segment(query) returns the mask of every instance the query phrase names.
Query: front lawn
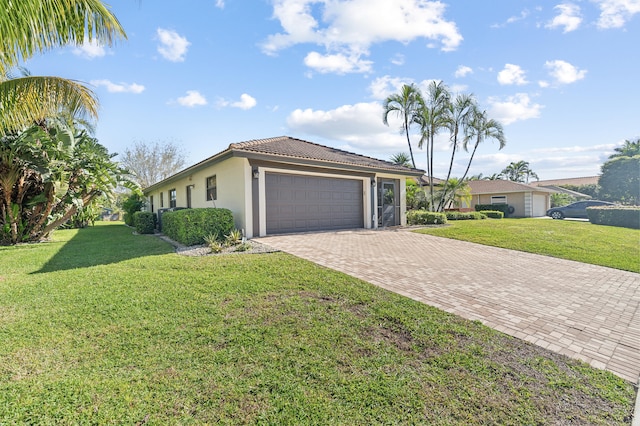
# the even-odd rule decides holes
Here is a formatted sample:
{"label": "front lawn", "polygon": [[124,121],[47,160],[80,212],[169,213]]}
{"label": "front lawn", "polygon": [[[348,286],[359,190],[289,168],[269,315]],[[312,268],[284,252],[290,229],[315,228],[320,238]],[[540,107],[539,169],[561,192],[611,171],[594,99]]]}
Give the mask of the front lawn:
{"label": "front lawn", "polygon": [[609,226],[597,225],[580,221],[533,219],[503,219],[501,220],[484,220],[450,221],[449,226],[421,229],[416,232],[510,249],[540,254],[640,273],[640,230]]}
{"label": "front lawn", "polygon": [[152,236],[135,236],[123,225],[103,224],[89,229],[58,231],[50,243],[0,248],[0,424],[442,424],[629,424],[635,396],[634,386],[620,378],[450,314],[283,253],[197,257],[178,257],[169,245]]}

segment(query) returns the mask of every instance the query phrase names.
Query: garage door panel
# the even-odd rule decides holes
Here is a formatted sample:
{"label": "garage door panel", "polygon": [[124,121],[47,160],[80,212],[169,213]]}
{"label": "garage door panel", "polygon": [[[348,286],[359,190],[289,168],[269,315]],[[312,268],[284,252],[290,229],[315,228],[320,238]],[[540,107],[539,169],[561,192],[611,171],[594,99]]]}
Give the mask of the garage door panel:
{"label": "garage door panel", "polygon": [[265,176],[266,194],[267,234],[350,228],[359,228],[364,227],[363,209],[363,184],[361,180],[320,177],[316,176],[296,176],[267,172]]}

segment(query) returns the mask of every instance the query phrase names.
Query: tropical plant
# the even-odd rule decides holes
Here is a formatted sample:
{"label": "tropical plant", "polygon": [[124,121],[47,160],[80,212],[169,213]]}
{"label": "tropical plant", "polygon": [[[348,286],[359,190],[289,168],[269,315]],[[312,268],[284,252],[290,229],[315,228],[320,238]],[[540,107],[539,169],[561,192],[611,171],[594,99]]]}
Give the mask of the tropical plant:
{"label": "tropical plant", "polygon": [[464,181],[468,173],[478,147],[485,139],[494,139],[498,141],[500,150],[506,145],[506,141],[502,124],[494,119],[489,119],[486,111],[481,111],[475,107],[472,113],[472,117],[463,142],[463,149],[468,153],[469,142],[473,140],[473,149],[470,157],[468,161],[467,167],[461,179]]}
{"label": "tropical plant", "polygon": [[242,231],[241,231],[237,229],[232,229],[225,237],[225,241],[227,245],[231,246],[240,244],[243,240],[243,236]]}
{"label": "tropical plant", "polygon": [[79,45],[85,42],[91,42],[110,45],[118,38],[126,38],[125,32],[118,21],[101,0],[22,0],[18,1],[0,0],[0,86],[0,103],[2,110],[0,117],[0,136],[19,132],[33,123],[58,115],[62,109],[69,111],[76,117],[97,117],[98,100],[88,88],[77,82],[57,77],[39,77],[27,76],[12,78],[10,71],[21,63],[35,54],[66,45]]}
{"label": "tropical plant", "polygon": [[517,162],[511,162],[507,167],[502,170],[501,175],[507,180],[523,183],[528,183],[530,178],[534,178],[539,181],[538,175],[531,169],[529,162],[522,160]]}
{"label": "tropical plant", "polygon": [[432,211],[434,207],[434,185],[433,181],[434,169],[434,140],[436,135],[442,130],[446,128],[449,121],[448,115],[450,99],[451,96],[448,87],[441,81],[432,81],[428,86],[417,120],[420,126],[421,132],[421,138],[417,147],[421,148],[427,143],[427,173],[429,181],[429,198]]}
{"label": "tropical plant", "polygon": [[469,129],[471,128],[470,123],[474,115],[477,108],[477,104],[473,95],[465,94],[458,94],[448,107],[449,111],[448,116],[447,125],[450,135],[451,149],[452,147],[449,167],[446,179],[442,188],[443,193],[440,199],[437,210],[440,211],[445,208],[445,204],[452,198],[447,196],[447,191],[451,188],[455,188],[448,185],[453,167],[455,156],[459,148],[461,142],[468,137]]}
{"label": "tropical plant", "polygon": [[130,226],[134,226],[134,214],[142,210],[145,205],[145,201],[141,193],[137,192],[133,192],[123,201],[122,207],[125,213],[124,216],[124,223]]}
{"label": "tropical plant", "polygon": [[406,200],[407,210],[427,209],[428,205],[425,189],[418,183],[412,179],[406,179]]}
{"label": "tropical plant", "polygon": [[422,99],[419,88],[414,84],[407,85],[403,85],[399,94],[393,94],[386,98],[383,104],[383,123],[388,126],[388,118],[390,114],[398,116],[402,121],[401,133],[406,135],[412,167],[416,169],[416,165],[410,139],[410,127],[416,123],[416,117],[422,104]]}
{"label": "tropical plant", "polygon": [[406,167],[412,167],[410,155],[404,152],[398,152],[390,157],[390,161],[396,165],[398,165]]}
{"label": "tropical plant", "polygon": [[622,146],[618,147],[614,149],[615,153],[610,156],[610,159],[618,157],[632,157],[636,155],[640,155],[640,138],[636,138],[635,140],[625,140]]}
{"label": "tropical plant", "polygon": [[458,178],[452,177],[441,187],[440,187],[436,193],[436,199],[441,209],[452,208],[452,207],[457,208],[464,206],[470,206],[472,197],[471,193],[471,189],[467,183]]}
{"label": "tropical plant", "polygon": [[126,172],[111,161],[112,155],[84,130],[79,130],[62,120],[49,120],[41,126],[34,125],[22,132],[9,135],[0,139],[0,244],[13,244],[25,241],[37,241],[47,236],[54,229],[70,220],[79,210],[91,204],[94,199],[103,195],[111,195],[115,187],[120,183],[134,187],[126,179]]}
{"label": "tropical plant", "polygon": [[564,193],[554,193],[550,195],[550,207],[558,207],[567,205],[575,201],[574,197],[568,194]]}

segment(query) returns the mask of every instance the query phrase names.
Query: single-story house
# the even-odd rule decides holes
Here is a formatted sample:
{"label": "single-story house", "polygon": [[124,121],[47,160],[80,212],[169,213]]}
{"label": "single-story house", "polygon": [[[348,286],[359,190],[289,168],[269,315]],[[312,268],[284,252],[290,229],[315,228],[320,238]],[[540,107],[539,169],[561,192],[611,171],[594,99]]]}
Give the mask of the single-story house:
{"label": "single-story house", "polygon": [[468,182],[472,195],[470,208],[474,209],[477,204],[507,204],[513,208],[510,217],[542,217],[546,215],[546,211],[550,208],[550,195],[556,191],[550,189],[535,187],[526,184],[503,180],[477,180]]}
{"label": "single-story house", "polygon": [[413,169],[377,159],[286,136],[230,144],[227,149],[144,189],[147,200],[147,210],[160,214],[170,208],[198,208],[209,207],[228,208],[233,214],[236,228],[243,230],[248,238],[272,234],[355,228],[374,228],[406,224],[406,181],[407,177],[418,178],[424,174],[423,170]]}

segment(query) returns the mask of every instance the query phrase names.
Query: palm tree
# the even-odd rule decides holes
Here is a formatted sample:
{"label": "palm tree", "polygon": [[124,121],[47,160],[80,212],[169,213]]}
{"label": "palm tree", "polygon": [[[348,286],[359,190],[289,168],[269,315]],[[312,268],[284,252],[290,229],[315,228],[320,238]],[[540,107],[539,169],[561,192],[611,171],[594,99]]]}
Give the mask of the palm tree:
{"label": "palm tree", "polygon": [[398,152],[390,157],[390,161],[396,165],[400,165],[406,167],[411,167],[411,160],[410,155],[404,152]]}
{"label": "palm tree", "polygon": [[467,206],[471,204],[472,195],[471,194],[471,189],[466,182],[453,176],[437,193],[435,197],[439,198],[439,203],[443,209],[448,208],[451,206],[456,207],[461,207],[463,204]]}
{"label": "palm tree", "polygon": [[434,187],[433,183],[434,157],[434,138],[441,130],[447,127],[450,98],[450,93],[448,87],[441,81],[432,81],[427,88],[426,96],[423,101],[417,120],[421,128],[421,138],[417,147],[421,148],[426,142],[427,146],[427,174],[429,178],[430,205],[432,210],[434,206]]}
{"label": "palm tree", "polygon": [[63,105],[80,116],[97,117],[98,101],[91,91],[80,83],[56,77],[30,77],[11,78],[10,70],[35,54],[44,52],[60,46],[81,44],[85,41],[111,45],[116,38],[126,38],[124,31],[117,19],[101,0],[22,0],[18,1],[3,1],[0,10],[0,27],[2,35],[0,39],[0,103],[2,110],[0,121],[0,136],[24,128],[35,122],[57,115]]}
{"label": "palm tree", "polygon": [[463,143],[463,149],[468,152],[468,147],[469,141],[475,139],[473,149],[464,174],[461,180],[464,181],[468,173],[475,154],[478,147],[485,139],[490,138],[494,139],[498,141],[500,150],[505,147],[506,141],[502,125],[501,123],[493,119],[488,119],[486,110],[481,112],[476,108],[472,113],[472,118],[469,124],[467,133],[465,136]]}
{"label": "palm tree", "polygon": [[610,156],[609,159],[620,157],[631,157],[635,155],[640,155],[640,138],[636,138],[636,140],[625,140],[623,145],[614,149],[615,153]]}
{"label": "palm tree", "polygon": [[415,84],[405,85],[402,86],[400,93],[391,95],[384,100],[383,107],[383,123],[388,126],[388,117],[390,113],[400,117],[402,120],[401,132],[406,134],[412,166],[416,169],[416,165],[413,153],[410,138],[410,126],[416,123],[416,116],[422,102],[422,98],[418,88]]}
{"label": "palm tree", "polygon": [[538,176],[530,167],[529,162],[521,160],[522,161],[514,162],[510,163],[506,168],[502,170],[501,175],[508,180],[516,182],[527,183],[531,177],[539,180]]}
{"label": "palm tree", "polygon": [[444,190],[444,196],[442,197],[437,210],[441,211],[444,207],[443,203],[447,200],[446,193],[448,186],[448,182],[451,176],[455,155],[459,148],[460,140],[463,136],[467,135],[470,122],[477,105],[474,96],[469,94],[458,94],[453,101],[449,105],[449,112],[448,116],[447,127],[450,133],[450,138],[452,150],[448,173],[443,186]]}

